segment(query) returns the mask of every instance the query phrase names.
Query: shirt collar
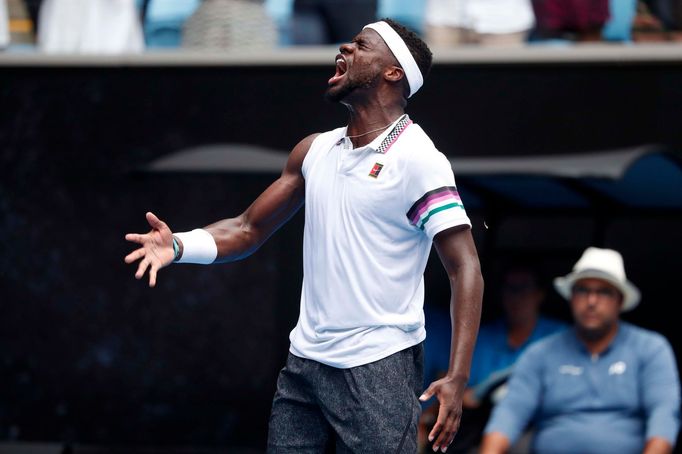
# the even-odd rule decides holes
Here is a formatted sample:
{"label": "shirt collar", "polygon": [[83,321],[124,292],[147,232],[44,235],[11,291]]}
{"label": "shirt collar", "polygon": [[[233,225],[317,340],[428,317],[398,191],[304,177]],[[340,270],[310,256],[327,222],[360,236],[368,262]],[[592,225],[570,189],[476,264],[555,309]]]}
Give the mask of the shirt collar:
{"label": "shirt collar", "polygon": [[403,114],[384,132],[367,145],[370,148],[379,153],[385,154],[399,136],[412,122],[407,114]]}
{"label": "shirt collar", "polygon": [[[598,358],[602,358],[606,355],[612,350],[623,343],[624,336],[625,336],[623,328],[624,322],[619,319],[618,324],[617,333],[611,341],[603,351],[597,355]],[[586,347],[583,343],[578,337],[576,331],[576,326],[573,327],[574,337],[573,335],[574,340],[578,346],[585,354],[590,355]]]}
{"label": "shirt collar", "polygon": [[[382,133],[376,138],[368,144],[360,148],[369,148],[376,152],[385,154],[397,139],[398,137],[412,122],[407,114],[403,114],[397,119]],[[345,137],[341,140],[347,140]]]}

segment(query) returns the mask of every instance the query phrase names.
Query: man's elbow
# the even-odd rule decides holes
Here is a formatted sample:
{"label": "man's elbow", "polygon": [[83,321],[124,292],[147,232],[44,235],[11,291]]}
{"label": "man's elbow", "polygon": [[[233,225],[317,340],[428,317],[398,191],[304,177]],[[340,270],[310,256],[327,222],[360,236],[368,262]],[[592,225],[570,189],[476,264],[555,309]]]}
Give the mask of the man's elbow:
{"label": "man's elbow", "polygon": [[464,257],[463,257],[458,266],[454,268],[454,272],[451,277],[466,276],[468,280],[473,280],[477,285],[484,286],[484,280],[479,258],[476,254],[470,254]]}
{"label": "man's elbow", "polygon": [[505,453],[509,450],[510,446],[510,442],[508,438],[503,434],[499,432],[491,432],[486,434],[485,434],[482,440],[481,446],[479,454],[501,454]]}
{"label": "man's elbow", "polygon": [[664,438],[655,436],[648,439],[642,454],[669,454],[673,452],[673,445]]}

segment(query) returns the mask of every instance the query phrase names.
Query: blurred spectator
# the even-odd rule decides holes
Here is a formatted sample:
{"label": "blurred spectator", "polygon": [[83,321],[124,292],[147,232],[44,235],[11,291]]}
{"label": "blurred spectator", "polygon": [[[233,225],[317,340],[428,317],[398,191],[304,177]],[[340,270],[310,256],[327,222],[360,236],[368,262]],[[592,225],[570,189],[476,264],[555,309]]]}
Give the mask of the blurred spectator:
{"label": "blurred spectator", "polygon": [[10,41],[9,28],[9,20],[6,2],[6,0],[0,0],[0,51],[8,46]]}
{"label": "blurred spectator", "polygon": [[679,30],[679,25],[675,21],[676,4],[682,7],[682,0],[609,0],[609,18],[602,30],[602,39],[606,41],[618,41],[623,42],[640,41],[662,41],[675,40],[677,35],[676,30]]}
{"label": "blurred spectator", "polygon": [[186,20],[198,7],[202,0],[137,0],[137,4],[142,18],[146,48],[150,49],[177,48],[181,46],[182,36],[182,29]]}
{"label": "blurred spectator", "polygon": [[682,30],[682,0],[641,0],[640,3],[644,4],[651,13],[653,15],[660,20],[663,27],[669,31],[678,31]]}
{"label": "blurred spectator", "polygon": [[449,47],[465,44],[496,45],[519,45],[524,43],[534,24],[534,17],[531,0],[427,0],[425,16],[425,32],[427,42],[434,47]]}
{"label": "blurred spectator", "polygon": [[636,14],[633,25],[633,33],[635,41],[682,41],[682,0],[638,0],[637,5]]}
{"label": "blurred spectator", "polygon": [[278,42],[277,26],[274,21],[268,14],[262,1],[258,0],[204,0],[183,26],[182,47],[189,48],[211,50],[237,49],[241,50],[254,49],[271,49],[276,47]]}
{"label": "blurred spectator", "polygon": [[103,54],[136,53],[144,50],[144,41],[138,11],[134,0],[44,0],[39,12],[38,41],[40,50],[49,53],[99,53]]}
{"label": "blurred spectator", "polygon": [[603,28],[610,16],[609,9],[609,0],[532,0],[536,19],[536,26],[532,34],[532,40],[536,41],[551,40],[582,41],[601,41]]}
{"label": "blurred spectator", "polygon": [[424,24],[425,0],[379,0],[377,18],[389,17],[407,26],[419,34],[423,36],[424,32]]}
{"label": "blurred spectator", "polygon": [[43,0],[9,0],[8,4],[13,2],[16,3],[23,3],[25,9],[27,13],[27,19],[29,19],[32,25],[32,32],[37,35],[37,28],[39,12],[41,5]]}
{"label": "blurred spectator", "polygon": [[35,42],[35,23],[30,15],[30,11],[25,0],[0,0],[0,49],[9,48],[15,50],[25,46],[33,49]]}
{"label": "blurred spectator", "polygon": [[632,41],[632,31],[637,9],[637,0],[609,0],[609,18],[602,28],[601,36],[604,41],[615,42],[628,42]]}
{"label": "blurred spectator", "polygon": [[290,31],[292,45],[323,45],[338,44],[350,41],[363,27],[369,23],[375,22],[377,18],[378,6],[377,0],[294,0]]}
{"label": "blurred spectator", "polygon": [[682,0],[671,0],[673,3],[672,11],[671,34],[671,39],[675,41],[682,42]]}
{"label": "blurred spectator", "polygon": [[641,328],[621,320],[620,314],[636,307],[640,299],[640,292],[626,277],[622,256],[615,250],[590,247],[586,249],[570,273],[553,281],[558,293],[569,301],[574,321],[573,327],[536,342],[522,353],[514,367],[506,394],[494,408],[481,447],[481,454],[498,454],[507,452],[511,443],[532,423],[533,429],[532,452],[539,454],[578,453],[672,453],[675,446],[680,424],[680,384],[674,351],[666,338],[658,333]]}
{"label": "blurred spectator", "polygon": [[632,26],[636,41],[666,41],[666,27],[660,16],[655,15],[651,10],[649,5],[642,1],[638,1],[636,5],[636,14],[634,18]]}
{"label": "blurred spectator", "polygon": [[265,7],[267,12],[277,25],[278,31],[278,44],[283,47],[291,45],[291,19],[293,7],[293,0],[265,0]]}
{"label": "blurred spectator", "polygon": [[[566,328],[568,323],[542,315],[540,310],[546,296],[547,286],[539,268],[530,263],[516,260],[505,265],[503,272],[497,301],[500,301],[503,316],[481,325],[472,362],[469,381],[463,400],[463,413],[459,431],[447,453],[465,453],[477,446],[495,400],[495,396],[502,391],[513,365],[522,352],[532,343],[550,334]],[[436,344],[427,342],[425,360],[426,382],[429,383],[443,375],[448,366],[448,357],[430,351]],[[435,419],[437,409],[433,406],[424,410],[420,423],[425,426],[421,429],[427,433]],[[449,339],[446,335],[440,342],[444,351],[449,352]],[[434,340],[445,331],[428,331],[428,339]],[[438,318],[448,320],[447,314],[443,314]],[[440,363],[435,365],[433,358]]]}

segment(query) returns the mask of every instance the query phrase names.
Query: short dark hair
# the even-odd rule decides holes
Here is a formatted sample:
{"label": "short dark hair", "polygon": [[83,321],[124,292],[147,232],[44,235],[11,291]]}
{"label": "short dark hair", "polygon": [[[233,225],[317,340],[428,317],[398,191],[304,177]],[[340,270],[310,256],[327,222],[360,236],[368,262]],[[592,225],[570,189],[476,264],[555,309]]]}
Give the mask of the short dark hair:
{"label": "short dark hair", "polygon": [[509,257],[504,261],[501,278],[504,279],[510,274],[520,272],[528,274],[533,279],[535,287],[542,290],[546,290],[549,286],[547,277],[541,266],[530,258],[514,256],[515,257]]}
{"label": "short dark hair", "polygon": [[416,62],[422,74],[423,79],[425,80],[429,73],[432,65],[432,52],[424,41],[416,33],[405,26],[394,20],[389,18],[379,19],[385,22],[395,30],[405,43]]}

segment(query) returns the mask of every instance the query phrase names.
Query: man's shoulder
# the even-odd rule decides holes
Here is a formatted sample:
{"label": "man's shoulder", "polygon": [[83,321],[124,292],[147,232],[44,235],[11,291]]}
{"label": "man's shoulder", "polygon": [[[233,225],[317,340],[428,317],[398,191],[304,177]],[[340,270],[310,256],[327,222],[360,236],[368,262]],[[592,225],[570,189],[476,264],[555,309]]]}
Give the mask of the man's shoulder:
{"label": "man's shoulder", "polygon": [[623,329],[625,342],[635,348],[642,350],[654,349],[671,346],[668,340],[663,334],[656,331],[639,326],[624,321],[620,321],[620,327],[622,331]]}
{"label": "man's shoulder", "polygon": [[423,130],[419,124],[412,123],[403,131],[405,132],[401,135],[403,139],[397,142],[407,145],[418,145],[424,149],[433,152],[439,152],[429,135]]}
{"label": "man's shoulder", "polygon": [[294,150],[300,152],[302,156],[307,156],[309,151],[313,149],[313,145],[325,147],[325,144],[332,144],[337,142],[345,135],[345,127],[342,127],[322,132],[317,132],[310,134],[299,141]]}
{"label": "man's shoulder", "polygon": [[391,152],[393,155],[405,160],[410,164],[412,169],[419,169],[423,167],[429,168],[433,166],[439,167],[448,163],[448,159],[446,155],[438,149],[432,140],[423,130],[419,125],[413,123],[406,129],[393,146],[396,148],[396,152]]}
{"label": "man's shoulder", "polygon": [[538,319],[537,326],[539,330],[542,334],[546,334],[551,333],[562,330],[571,326],[568,322],[556,318],[545,316],[540,316]]}
{"label": "man's shoulder", "polygon": [[547,352],[554,352],[565,349],[567,345],[571,345],[569,338],[572,334],[572,330],[567,328],[565,329],[561,329],[545,336],[532,343],[527,347],[526,352],[530,355],[537,355],[542,356],[547,354]]}
{"label": "man's shoulder", "polygon": [[319,131],[312,134],[307,137],[313,137],[316,139],[324,140],[325,139],[331,139],[329,140],[335,139],[337,140],[345,136],[346,127],[343,126],[332,129],[324,131]]}

